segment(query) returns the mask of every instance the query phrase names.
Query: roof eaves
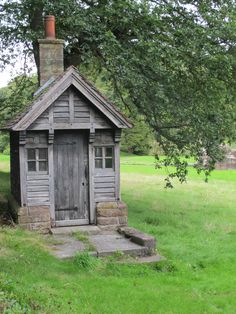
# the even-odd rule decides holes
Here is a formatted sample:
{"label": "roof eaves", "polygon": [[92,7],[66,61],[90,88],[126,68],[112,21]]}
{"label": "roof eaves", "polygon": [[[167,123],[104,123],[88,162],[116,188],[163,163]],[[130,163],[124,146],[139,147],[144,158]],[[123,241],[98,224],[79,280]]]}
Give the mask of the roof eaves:
{"label": "roof eaves", "polygon": [[132,128],[133,126],[132,124],[125,116],[117,107],[117,106],[106,97],[89,81],[82,75],[80,74],[76,68],[72,68],[74,69],[74,77],[77,81],[79,78],[79,84],[84,83],[86,88],[90,93],[93,97],[95,97],[113,116],[115,113],[115,118],[118,119],[121,124],[125,127]]}

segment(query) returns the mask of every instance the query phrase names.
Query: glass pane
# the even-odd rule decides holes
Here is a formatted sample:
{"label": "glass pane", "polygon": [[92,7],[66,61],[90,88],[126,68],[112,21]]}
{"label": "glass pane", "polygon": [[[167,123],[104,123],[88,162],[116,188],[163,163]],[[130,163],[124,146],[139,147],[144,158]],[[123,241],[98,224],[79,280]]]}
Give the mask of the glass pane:
{"label": "glass pane", "polygon": [[113,168],[113,161],[110,157],[109,159],[105,159],[105,168]]}
{"label": "glass pane", "polygon": [[36,171],[36,162],[34,161],[28,161],[28,171]]}
{"label": "glass pane", "polygon": [[102,159],[96,159],[95,162],[95,168],[102,168]]}
{"label": "glass pane", "polygon": [[47,148],[40,148],[39,151],[39,160],[47,160],[48,158],[48,152]]}
{"label": "glass pane", "polygon": [[39,161],[39,171],[47,171],[48,169],[48,163],[45,161]]}
{"label": "glass pane", "polygon": [[95,157],[102,157],[102,148],[100,147],[95,147]]}
{"label": "glass pane", "polygon": [[108,157],[112,157],[113,155],[113,148],[111,147],[107,147],[106,150],[105,156]]}
{"label": "glass pane", "polygon": [[28,160],[35,160],[36,158],[36,150],[34,149],[28,149],[27,152]]}

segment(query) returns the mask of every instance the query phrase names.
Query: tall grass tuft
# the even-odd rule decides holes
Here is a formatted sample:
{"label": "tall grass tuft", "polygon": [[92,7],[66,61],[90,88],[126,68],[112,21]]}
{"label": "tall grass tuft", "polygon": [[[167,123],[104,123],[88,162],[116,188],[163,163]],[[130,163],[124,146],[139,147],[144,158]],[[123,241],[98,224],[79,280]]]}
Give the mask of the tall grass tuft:
{"label": "tall grass tuft", "polygon": [[79,269],[84,270],[91,270],[95,269],[98,264],[98,259],[92,256],[87,252],[80,252],[76,254],[74,258],[74,265],[75,263],[77,267],[78,266]]}

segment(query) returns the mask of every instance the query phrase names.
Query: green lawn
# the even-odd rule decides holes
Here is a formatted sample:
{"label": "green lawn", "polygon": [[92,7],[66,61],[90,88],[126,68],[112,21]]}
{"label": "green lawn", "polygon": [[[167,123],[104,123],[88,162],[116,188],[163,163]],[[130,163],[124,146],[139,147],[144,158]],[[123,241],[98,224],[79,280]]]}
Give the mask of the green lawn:
{"label": "green lawn", "polygon": [[[124,152],[121,152],[122,162],[122,164],[133,165],[142,165],[151,166],[149,165],[155,166],[156,162],[155,157],[153,156],[141,156],[128,153]],[[195,162],[194,158],[189,158],[187,159],[188,163],[193,163]],[[159,156],[160,160],[159,160],[160,162],[164,160],[164,156]],[[187,160],[184,158],[182,158],[182,160]]]}
{"label": "green lawn", "polygon": [[[38,235],[16,229],[3,228],[0,232],[0,301],[11,309],[7,313],[151,313],[235,313],[236,305],[236,197],[235,189],[236,183],[236,171],[215,171],[207,184],[191,167],[188,183],[182,185],[176,182],[174,190],[166,190],[164,186],[165,170],[155,170],[150,157],[122,156],[122,197],[129,207],[129,224],[155,236],[158,242],[158,252],[166,257],[166,261],[150,265],[118,264],[114,258],[101,261],[94,260],[85,255],[70,261],[60,261],[50,255],[45,248],[45,242],[49,241]],[[8,159],[0,155],[0,193],[6,194],[8,187]],[[138,162],[131,163],[133,159],[139,158]],[[127,164],[128,157],[131,161]]]}

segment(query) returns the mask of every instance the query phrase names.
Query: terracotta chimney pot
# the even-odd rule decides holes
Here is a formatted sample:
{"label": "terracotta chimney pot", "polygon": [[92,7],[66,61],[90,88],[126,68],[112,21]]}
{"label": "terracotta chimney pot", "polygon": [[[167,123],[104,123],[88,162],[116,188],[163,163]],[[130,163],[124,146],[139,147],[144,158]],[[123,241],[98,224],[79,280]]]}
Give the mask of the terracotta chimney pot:
{"label": "terracotta chimney pot", "polygon": [[44,85],[50,78],[55,78],[61,74],[64,70],[64,61],[63,50],[64,40],[56,39],[55,32],[55,17],[51,15],[47,15],[44,19],[45,35],[45,39],[38,39],[39,47],[39,76],[40,86]]}
{"label": "terracotta chimney pot", "polygon": [[48,39],[54,39],[56,38],[55,33],[55,17],[52,15],[47,15],[47,17],[46,15],[44,19],[45,33],[45,38]]}

